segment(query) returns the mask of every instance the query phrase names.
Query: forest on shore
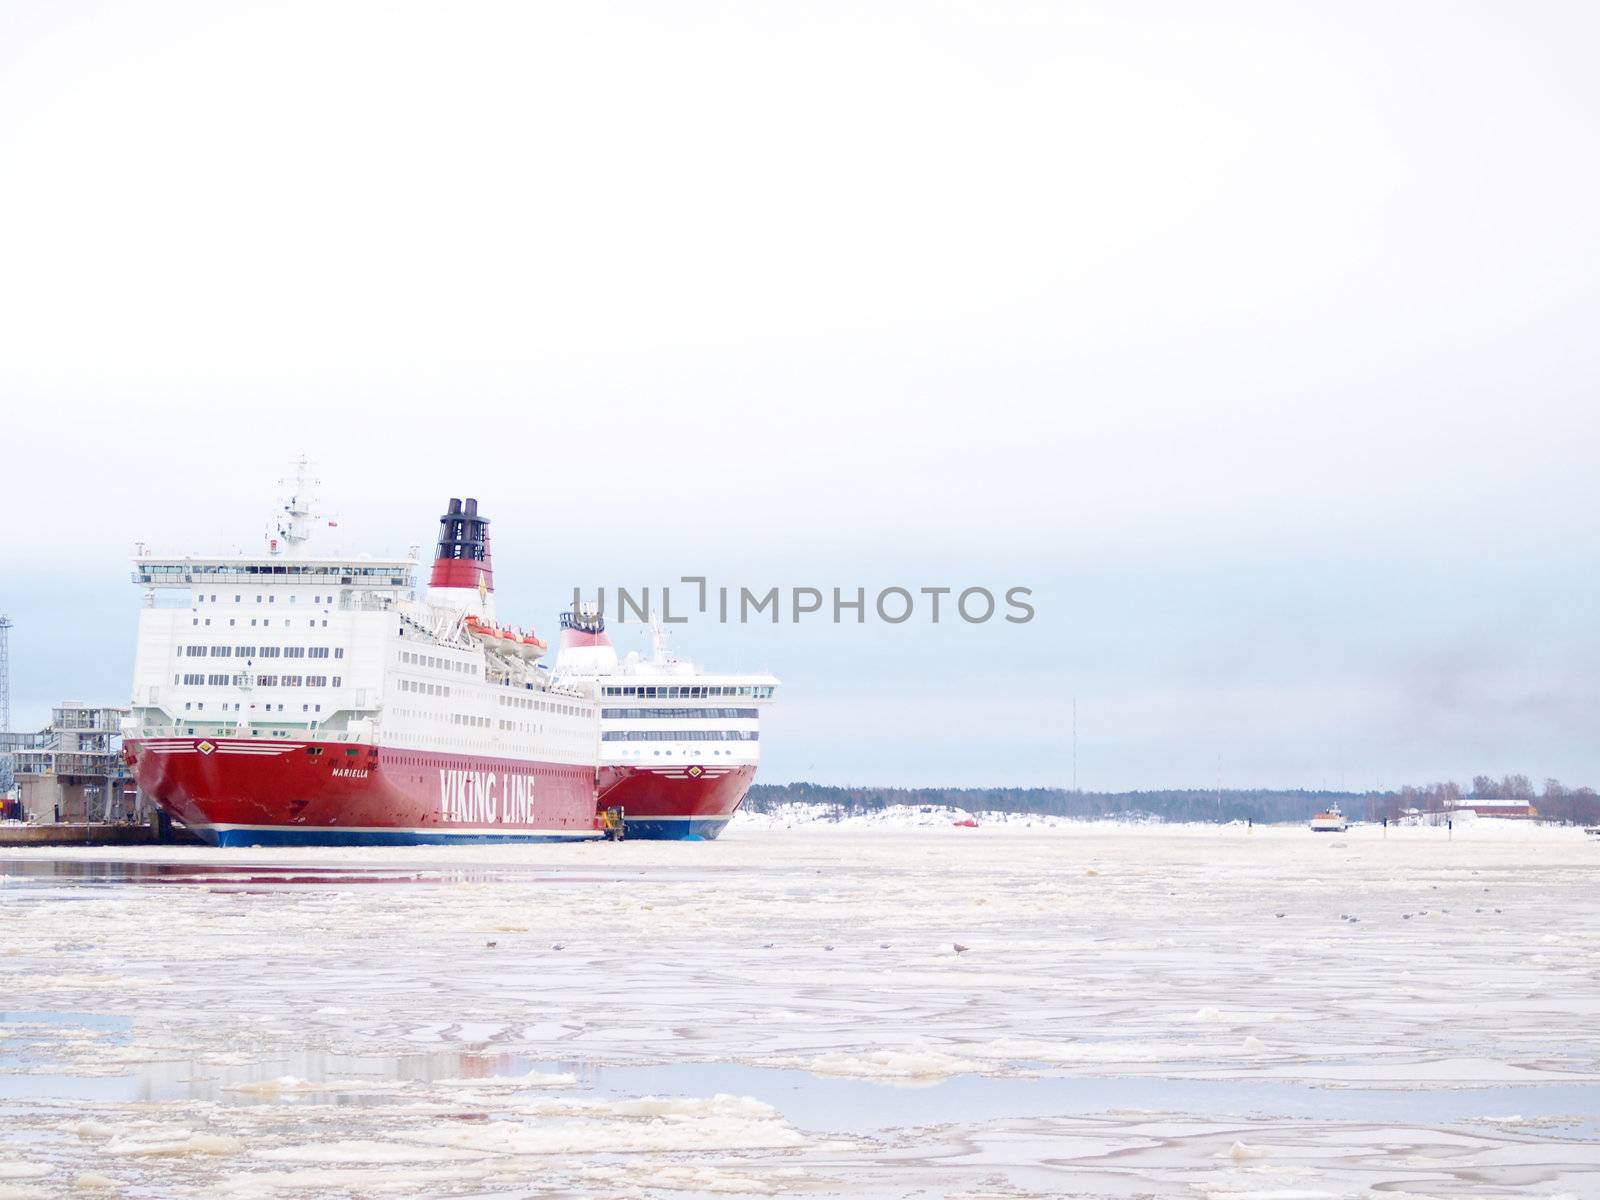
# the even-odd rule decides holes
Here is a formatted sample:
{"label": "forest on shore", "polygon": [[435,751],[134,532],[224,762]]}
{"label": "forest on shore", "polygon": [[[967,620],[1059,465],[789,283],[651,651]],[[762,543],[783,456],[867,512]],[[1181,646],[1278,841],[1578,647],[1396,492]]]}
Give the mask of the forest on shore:
{"label": "forest on shore", "polygon": [[1201,822],[1249,821],[1267,823],[1305,821],[1331,803],[1338,803],[1349,818],[1360,820],[1397,820],[1409,814],[1441,814],[1469,799],[1516,799],[1530,801],[1542,820],[1589,825],[1600,824],[1600,798],[1592,787],[1568,788],[1551,778],[1538,789],[1527,775],[1508,775],[1498,779],[1476,775],[1468,788],[1448,781],[1382,791],[1354,792],[1296,789],[1181,789],[1117,792],[1101,792],[1054,788],[925,788],[841,787],[802,782],[787,784],[753,784],[744,805],[748,809],[760,813],[788,803],[833,807],[841,817],[868,813],[895,806],[949,806],[975,812],[999,812],[1046,815],[1078,819],[1114,819]]}

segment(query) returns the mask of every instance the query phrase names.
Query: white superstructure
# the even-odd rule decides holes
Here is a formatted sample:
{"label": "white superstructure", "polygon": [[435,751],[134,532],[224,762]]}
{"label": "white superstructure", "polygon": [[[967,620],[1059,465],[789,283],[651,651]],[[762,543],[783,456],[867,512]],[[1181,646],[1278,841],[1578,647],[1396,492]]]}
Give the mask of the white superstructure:
{"label": "white superstructure", "polygon": [[315,557],[307,545],[316,526],[305,495],[304,463],[296,487],[269,530],[263,555],[166,557],[139,551],[133,577],[146,593],[139,624],[129,728],[142,737],[160,733],[254,739],[328,739],[389,747],[594,765],[597,760],[598,714],[591,687],[567,685],[531,664],[544,647],[469,623],[459,589],[432,589],[417,599],[418,558]]}
{"label": "white superstructure", "polygon": [[665,628],[653,614],[649,624],[651,654],[647,657],[633,651],[619,658],[595,609],[587,608],[576,614],[562,614],[563,634],[555,668],[561,679],[588,684],[600,701],[600,765],[641,767],[676,770],[693,761],[708,769],[757,766],[760,759],[760,710],[772,701],[779,680],[768,674],[712,674],[669,650]]}

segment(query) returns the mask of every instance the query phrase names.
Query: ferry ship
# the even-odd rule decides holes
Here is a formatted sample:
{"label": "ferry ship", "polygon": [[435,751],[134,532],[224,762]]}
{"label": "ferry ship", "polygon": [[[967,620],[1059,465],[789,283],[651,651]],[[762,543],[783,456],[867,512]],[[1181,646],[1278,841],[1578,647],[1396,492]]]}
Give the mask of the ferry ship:
{"label": "ferry ship", "polygon": [[[759,736],[755,717],[706,717],[711,711],[749,712],[771,700],[777,681],[769,676],[693,676],[675,669],[627,676],[637,662],[615,664],[617,680],[584,671],[580,654],[569,675],[544,669],[545,641],[497,620],[488,525],[473,499],[451,499],[442,518],[427,592],[417,599],[418,557],[314,556],[308,546],[317,524],[304,460],[258,555],[165,557],[138,550],[133,579],[143,590],[130,714],[123,724],[124,750],[137,785],[159,807],[204,840],[220,846],[404,844],[576,840],[603,837],[603,815],[619,809],[628,836],[702,838],[718,834],[742,799],[755,769]],[[567,632],[598,646],[595,634],[569,619]]]}
{"label": "ferry ship", "polygon": [[1311,830],[1317,832],[1345,832],[1348,828],[1348,822],[1339,805],[1335,802],[1326,809],[1313,815],[1308,826]]}
{"label": "ferry ship", "polygon": [[727,824],[747,793],[759,761],[759,709],[773,698],[778,681],[770,675],[721,675],[704,673],[699,665],[668,650],[664,627],[653,613],[648,621],[653,653],[646,659],[635,651],[619,659],[597,607],[581,606],[561,615],[562,635],[555,666],[558,678],[590,681],[601,707],[597,792],[599,809],[623,812],[627,836],[670,839],[715,838]]}

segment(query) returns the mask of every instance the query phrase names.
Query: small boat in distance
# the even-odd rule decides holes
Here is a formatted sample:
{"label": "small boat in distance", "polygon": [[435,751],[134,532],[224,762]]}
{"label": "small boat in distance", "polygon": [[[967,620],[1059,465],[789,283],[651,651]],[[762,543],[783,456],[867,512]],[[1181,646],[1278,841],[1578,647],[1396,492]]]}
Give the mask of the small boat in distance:
{"label": "small boat in distance", "polygon": [[1345,832],[1348,828],[1348,823],[1338,803],[1333,803],[1326,809],[1315,814],[1308,825],[1313,832]]}

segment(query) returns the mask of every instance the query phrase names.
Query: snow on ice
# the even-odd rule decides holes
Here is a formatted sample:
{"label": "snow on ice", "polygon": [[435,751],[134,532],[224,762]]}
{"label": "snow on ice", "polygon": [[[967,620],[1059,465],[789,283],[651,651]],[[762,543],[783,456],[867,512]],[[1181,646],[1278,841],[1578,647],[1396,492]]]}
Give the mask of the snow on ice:
{"label": "snow on ice", "polygon": [[886,1195],[1419,1196],[1585,1196],[1600,1169],[1600,898],[1593,887],[1600,846],[1577,831],[1499,822],[1314,836],[1304,829],[1093,824],[979,815],[977,829],[919,809],[838,821],[795,811],[740,818],[716,843],[224,852],[197,848],[11,851],[0,863],[0,1195],[111,1194],[178,1196]]}

